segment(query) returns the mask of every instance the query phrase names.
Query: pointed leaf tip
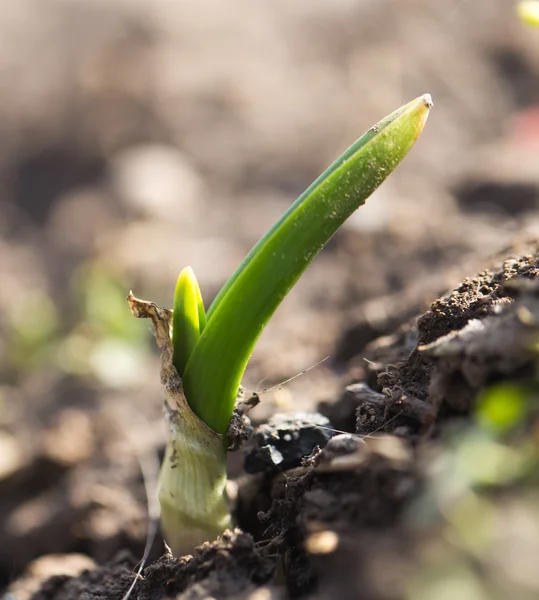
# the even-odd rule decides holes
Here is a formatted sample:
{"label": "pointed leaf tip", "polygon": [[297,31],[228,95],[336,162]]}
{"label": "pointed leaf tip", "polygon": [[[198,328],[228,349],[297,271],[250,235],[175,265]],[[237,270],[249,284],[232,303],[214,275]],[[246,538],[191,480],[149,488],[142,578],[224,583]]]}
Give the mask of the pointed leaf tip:
{"label": "pointed leaf tip", "polygon": [[421,97],[423,100],[425,105],[429,110],[433,107],[433,103],[431,95],[428,93],[426,94],[425,94]]}
{"label": "pointed leaf tip", "polygon": [[409,115],[413,115],[412,119],[416,122],[416,140],[422,131],[426,123],[431,110],[433,106],[433,103],[431,95],[427,93],[420,96],[406,105],[407,111],[406,111]]}

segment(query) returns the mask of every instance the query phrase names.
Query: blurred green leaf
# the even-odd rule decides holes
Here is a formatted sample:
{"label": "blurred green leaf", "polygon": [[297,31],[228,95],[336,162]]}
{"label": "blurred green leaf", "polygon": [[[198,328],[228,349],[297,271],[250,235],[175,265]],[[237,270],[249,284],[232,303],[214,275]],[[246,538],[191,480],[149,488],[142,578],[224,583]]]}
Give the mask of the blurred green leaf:
{"label": "blurred green leaf", "polygon": [[129,310],[126,310],[125,301],[127,285],[119,276],[110,272],[104,264],[97,262],[83,264],[76,273],[72,281],[75,296],[79,299],[82,311],[81,320],[86,321],[97,337],[101,336],[120,339],[137,343],[141,343],[145,337],[145,332],[134,323]]}
{"label": "blurred green leaf", "polygon": [[517,7],[517,15],[523,22],[527,24],[535,27],[539,27],[539,1],[535,0],[524,0],[519,3]]}
{"label": "blurred green leaf", "polygon": [[426,571],[416,578],[409,587],[406,599],[411,600],[492,600],[479,576],[465,565],[456,563],[448,565],[435,571]]}
{"label": "blurred green leaf", "polygon": [[522,475],[528,464],[528,453],[522,450],[498,442],[479,431],[470,430],[463,438],[457,449],[457,473],[460,478],[471,486],[495,486],[509,483]]}
{"label": "blurred green leaf", "polygon": [[8,315],[10,330],[8,342],[9,346],[9,351],[8,355],[11,363],[20,368],[34,367],[40,363],[46,363],[50,357],[49,348],[54,341],[58,333],[59,319],[56,307],[50,297],[44,291],[36,291],[29,294],[25,301],[16,305]]}
{"label": "blurred green leaf", "polygon": [[525,388],[521,385],[508,382],[504,382],[493,386],[482,393],[479,397],[476,412],[477,418],[480,425],[485,428],[496,433],[503,433],[521,421],[527,409],[527,393]]}

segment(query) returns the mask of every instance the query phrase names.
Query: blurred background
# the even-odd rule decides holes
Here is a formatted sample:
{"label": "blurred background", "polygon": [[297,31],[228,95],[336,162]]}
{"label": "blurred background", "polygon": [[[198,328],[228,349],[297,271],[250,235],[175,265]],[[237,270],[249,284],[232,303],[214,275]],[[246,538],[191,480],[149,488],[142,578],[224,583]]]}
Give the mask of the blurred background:
{"label": "blurred background", "polygon": [[539,233],[539,33],[517,22],[512,0],[274,0],[265,3],[248,0],[151,0],[22,0],[0,3],[0,534],[0,585],[17,577],[28,561],[45,553],[79,551],[103,561],[124,546],[140,551],[147,530],[139,460],[162,447],[165,434],[157,359],[148,325],[131,317],[125,299],[130,288],[138,296],[170,307],[177,273],[186,265],[194,267],[207,305],[253,244],[303,190],[366,129],[391,111],[422,93],[431,92],[435,105],[425,131],[408,159],[329,244],[279,310],[260,341],[247,373],[246,386],[260,391],[297,374],[329,355],[325,362],[264,398],[255,418],[262,419],[279,409],[314,408],[319,401],[335,399],[343,384],[362,375],[361,348],[425,308],[438,295],[483,267],[490,258],[534,241]]}

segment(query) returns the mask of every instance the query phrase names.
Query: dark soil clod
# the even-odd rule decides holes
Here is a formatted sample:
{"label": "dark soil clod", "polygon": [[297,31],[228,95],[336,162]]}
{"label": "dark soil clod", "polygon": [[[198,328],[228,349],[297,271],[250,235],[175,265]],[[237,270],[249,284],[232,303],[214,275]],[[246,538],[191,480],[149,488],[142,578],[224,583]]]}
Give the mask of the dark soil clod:
{"label": "dark soil clod", "polygon": [[[233,598],[271,580],[274,570],[274,562],[264,557],[257,549],[251,536],[238,530],[225,532],[220,539],[212,543],[208,542],[196,549],[194,556],[187,556],[176,558],[168,554],[163,556],[145,569],[131,596],[132,600],[154,600],[173,597],[184,592],[189,586],[196,592],[197,583],[204,596],[191,595],[190,598],[206,598],[215,595],[220,598]],[[32,600],[73,600],[83,598],[106,598],[110,600],[121,600],[135,577],[133,569],[135,560],[122,557],[116,561],[84,573],[77,578],[55,577],[46,582],[38,593],[33,596]]]}
{"label": "dark soil clod", "polygon": [[[408,435],[426,435],[435,424],[438,414],[466,414],[471,410],[476,394],[485,386],[503,376],[520,375],[533,361],[533,354],[528,348],[535,326],[538,302],[533,298],[537,286],[533,283],[539,275],[539,255],[526,255],[506,260],[498,272],[484,271],[474,278],[466,278],[458,288],[433,303],[430,309],[417,320],[417,345],[406,358],[393,367],[379,374],[378,382],[386,399],[384,432],[404,432]],[[361,418],[359,431],[364,432]],[[524,315],[529,315],[527,322],[523,322]]]}
{"label": "dark soil clod", "polygon": [[328,419],[319,413],[298,413],[294,415],[280,414],[276,415],[255,430],[252,443],[245,453],[245,469],[247,473],[253,474],[267,471],[276,472],[299,466],[304,458],[310,455],[314,448],[318,447],[323,448],[331,438],[336,433]]}

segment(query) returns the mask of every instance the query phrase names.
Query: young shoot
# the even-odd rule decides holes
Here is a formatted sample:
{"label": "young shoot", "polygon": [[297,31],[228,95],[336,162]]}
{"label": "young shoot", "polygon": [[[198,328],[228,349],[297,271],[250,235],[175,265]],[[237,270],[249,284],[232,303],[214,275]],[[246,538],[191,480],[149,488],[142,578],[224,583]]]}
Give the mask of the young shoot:
{"label": "young shoot", "polygon": [[174,364],[180,376],[182,376],[188,360],[206,324],[206,316],[199,286],[194,273],[191,267],[185,267],[181,272],[177,280],[174,301],[173,324]]}
{"label": "young shoot", "polygon": [[161,379],[165,387],[166,409],[170,427],[170,436],[160,478],[161,524],[166,541],[176,553],[189,552],[195,544],[219,535],[231,522],[225,496],[227,436],[243,374],[257,340],[276,309],[310,263],[345,221],[395,169],[417,140],[426,122],[432,103],[429,95],[424,95],[399,108],[367,131],[304,192],[255,246],[218,294],[206,316],[195,274],[190,268],[184,269],[178,279],[174,302],[174,313],[130,296],[129,300],[134,316],[151,318],[162,355]]}

